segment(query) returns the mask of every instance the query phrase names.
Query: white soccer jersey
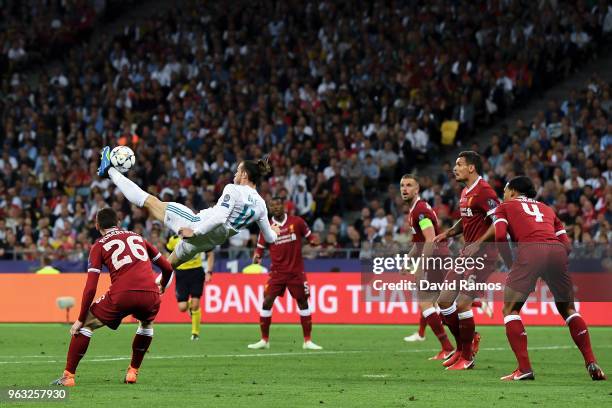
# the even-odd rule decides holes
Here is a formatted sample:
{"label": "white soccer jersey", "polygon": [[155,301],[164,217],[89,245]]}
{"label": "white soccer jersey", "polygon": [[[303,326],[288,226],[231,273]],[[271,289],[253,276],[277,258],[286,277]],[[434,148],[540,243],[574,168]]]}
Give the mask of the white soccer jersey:
{"label": "white soccer jersey", "polygon": [[229,214],[224,225],[228,228],[238,231],[244,229],[253,222],[257,222],[267,242],[274,242],[276,237],[269,224],[266,203],[256,190],[248,186],[244,185],[228,184],[225,187],[222,195],[215,206],[225,209]]}
{"label": "white soccer jersey", "polygon": [[222,244],[230,237],[237,234],[241,230],[246,228],[253,222],[257,223],[266,241],[273,244],[277,237],[270,225],[266,205],[264,201],[255,189],[247,186],[232,184],[227,184],[224,189],[221,197],[214,207],[203,210],[196,214],[184,205],[177,203],[167,203],[165,218],[165,225],[176,233],[186,226],[194,231],[194,236],[182,240],[175,249],[180,260],[187,260],[192,258],[196,253],[209,251]]}

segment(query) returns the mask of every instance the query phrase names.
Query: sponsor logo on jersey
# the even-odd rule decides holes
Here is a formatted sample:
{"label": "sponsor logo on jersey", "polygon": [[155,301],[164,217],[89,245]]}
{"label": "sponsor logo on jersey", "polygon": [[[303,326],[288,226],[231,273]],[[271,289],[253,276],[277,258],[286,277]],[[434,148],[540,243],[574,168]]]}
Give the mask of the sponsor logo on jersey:
{"label": "sponsor logo on jersey", "polygon": [[467,207],[461,207],[460,211],[462,217],[471,217],[473,216],[473,212],[472,212],[471,208]]}

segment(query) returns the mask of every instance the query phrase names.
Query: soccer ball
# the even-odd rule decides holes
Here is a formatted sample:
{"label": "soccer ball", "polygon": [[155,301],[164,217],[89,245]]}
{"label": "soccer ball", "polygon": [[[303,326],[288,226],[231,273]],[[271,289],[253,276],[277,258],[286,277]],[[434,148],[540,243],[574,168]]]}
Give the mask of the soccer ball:
{"label": "soccer ball", "polygon": [[110,156],[110,160],[112,165],[118,170],[123,173],[125,173],[133,167],[135,163],[135,155],[131,148],[124,146],[117,146],[111,151]]}

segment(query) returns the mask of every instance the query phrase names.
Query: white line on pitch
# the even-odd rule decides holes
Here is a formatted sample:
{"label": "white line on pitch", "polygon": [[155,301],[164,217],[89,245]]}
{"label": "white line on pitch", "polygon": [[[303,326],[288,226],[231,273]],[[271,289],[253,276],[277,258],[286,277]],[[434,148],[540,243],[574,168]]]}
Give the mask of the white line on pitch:
{"label": "white line on pitch", "polygon": [[[251,358],[305,356],[335,355],[348,354],[375,353],[381,353],[381,351],[375,350],[339,350],[335,351],[299,352],[291,352],[269,353],[265,352],[254,354],[204,354],[182,355],[153,355],[145,357],[147,360],[156,359],[179,359],[202,358]],[[103,356],[94,357],[90,359],[86,358],[85,361],[92,362],[104,362],[130,360],[132,357],[124,356],[109,357]],[[545,346],[528,348],[530,350],[559,350],[574,349],[577,347],[570,344],[566,346]],[[413,350],[383,351],[386,353],[423,353],[436,352],[440,349],[417,349]],[[511,349],[508,347],[496,347],[492,348],[481,348],[482,351],[506,351]],[[0,361],[0,364],[29,364],[34,363],[31,361]],[[45,361],[38,361],[35,363],[57,363],[65,360],[47,360]],[[597,347],[597,349],[606,348],[612,348],[612,345],[602,345]],[[57,356],[49,356],[49,358],[62,358]]]}

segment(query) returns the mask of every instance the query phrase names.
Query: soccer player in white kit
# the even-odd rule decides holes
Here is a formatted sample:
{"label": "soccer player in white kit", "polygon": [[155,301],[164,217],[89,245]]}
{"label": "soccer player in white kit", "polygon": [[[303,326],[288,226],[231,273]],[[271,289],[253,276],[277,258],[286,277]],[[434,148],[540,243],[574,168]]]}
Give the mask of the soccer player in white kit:
{"label": "soccer player in white kit", "polygon": [[152,217],[162,222],[175,233],[184,237],[167,260],[175,267],[190,259],[197,253],[210,251],[253,222],[257,223],[266,242],[272,243],[276,240],[279,228],[269,224],[266,204],[256,190],[256,186],[270,170],[268,163],[262,160],[246,160],[240,163],[234,176],[234,184],[226,185],[216,205],[196,214],[186,206],[175,202],[164,202],[146,192],[111,165],[110,158],[110,147],[106,146],[102,149],[101,163],[97,174],[101,176],[108,176],[130,202],[137,206],[146,208]]}

